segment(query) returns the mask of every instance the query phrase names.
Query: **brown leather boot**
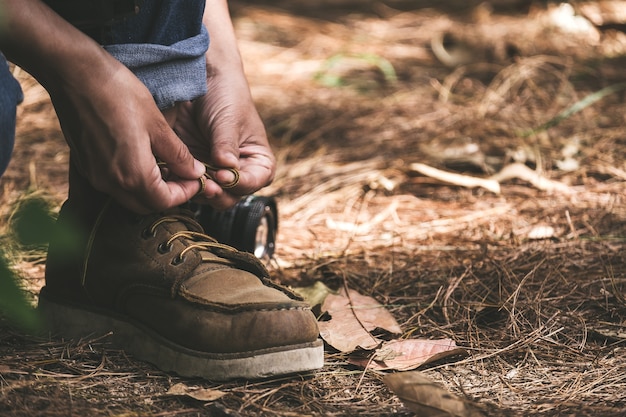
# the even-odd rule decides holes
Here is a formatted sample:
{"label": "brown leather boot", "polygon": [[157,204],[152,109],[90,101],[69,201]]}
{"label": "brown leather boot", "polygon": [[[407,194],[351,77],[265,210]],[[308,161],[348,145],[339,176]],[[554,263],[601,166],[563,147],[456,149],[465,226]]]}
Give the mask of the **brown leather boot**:
{"label": "brown leather boot", "polygon": [[[319,339],[316,319],[306,304],[289,290],[271,282],[267,271],[256,257],[221,244],[205,234],[189,212],[179,208],[158,214],[143,216],[132,213],[89,186],[85,179],[72,172],[69,198],[62,208],[58,219],[59,237],[50,244],[46,273],[46,285],[41,291],[39,305],[52,331],[66,337],[77,337],[112,332],[113,341],[139,358],[153,363],[165,371],[172,371],[184,376],[198,376],[213,380],[244,378],[251,379],[314,370],[323,366],[323,345]],[[69,246],[64,231],[75,231]]]}

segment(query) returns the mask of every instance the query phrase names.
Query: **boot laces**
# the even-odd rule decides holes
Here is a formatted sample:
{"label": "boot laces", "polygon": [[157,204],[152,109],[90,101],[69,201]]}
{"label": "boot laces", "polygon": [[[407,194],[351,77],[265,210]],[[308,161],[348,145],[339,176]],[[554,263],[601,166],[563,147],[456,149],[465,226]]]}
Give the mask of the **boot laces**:
{"label": "boot laces", "polygon": [[[186,242],[185,248],[173,259],[172,264],[177,265],[184,262],[185,256],[188,252],[196,249],[201,251],[203,261],[253,271],[262,276],[267,276],[267,271],[265,267],[258,258],[251,254],[242,252],[231,246],[219,242],[214,238],[202,232],[202,227],[188,214],[167,213],[154,221],[147,230],[152,236],[156,236],[156,229],[161,225],[168,223],[176,223],[181,222],[186,226],[187,230],[178,231],[173,233],[167,240],[159,245],[159,250],[164,253],[170,250],[174,241],[181,239]],[[207,252],[215,256],[206,256]]]}
{"label": "boot laces", "polygon": [[[170,250],[174,241],[181,239],[185,240],[188,244],[174,259],[174,263],[178,264],[183,262],[186,253],[194,249],[204,250],[212,252],[216,249],[221,249],[221,252],[238,252],[235,248],[218,242],[217,240],[210,236],[192,229],[201,229],[200,225],[194,220],[187,216],[176,214],[169,214],[156,220],[148,227],[148,232],[152,235],[156,235],[156,229],[161,225],[168,223],[175,223],[180,222],[184,223],[189,230],[178,231],[173,233],[168,239],[159,246],[160,250],[164,252]],[[233,266],[233,262],[226,258],[211,259],[213,262],[222,263]]]}

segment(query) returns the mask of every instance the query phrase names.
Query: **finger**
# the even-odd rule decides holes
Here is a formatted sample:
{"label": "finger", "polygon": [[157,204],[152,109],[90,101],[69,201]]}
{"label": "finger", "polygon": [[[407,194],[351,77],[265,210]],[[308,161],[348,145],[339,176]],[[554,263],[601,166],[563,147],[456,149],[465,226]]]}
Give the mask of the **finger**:
{"label": "finger", "polygon": [[185,179],[196,179],[204,174],[205,168],[201,162],[194,158],[188,148],[165,122],[159,131],[158,135],[151,138],[151,144],[153,152],[157,158],[166,164],[169,171],[179,177]]}
{"label": "finger", "polygon": [[241,166],[239,184],[230,191],[236,194],[244,195],[245,194],[251,194],[268,185],[273,181],[274,175],[274,163],[272,157],[268,156],[258,155],[254,157],[244,158],[241,161]]}
{"label": "finger", "polygon": [[185,203],[199,193],[201,186],[198,179],[190,180],[178,178],[166,181],[161,176],[161,169],[156,164],[150,175],[151,180],[147,181],[145,186],[138,188],[131,192],[127,191],[121,191],[119,201],[132,210],[142,214],[162,211]]}
{"label": "finger", "polygon": [[203,181],[198,180],[201,184],[199,193],[193,197],[193,201],[199,203],[208,204],[217,209],[224,210],[233,206],[241,199],[242,195],[234,192],[230,189],[224,189],[221,185],[216,182],[209,176],[204,176]]}
{"label": "finger", "polygon": [[230,189],[235,188],[238,184],[240,180],[240,174],[238,169],[234,168],[223,168],[215,167],[209,164],[205,163],[206,169],[206,177],[209,178],[219,184],[221,188],[226,189]]}
{"label": "finger", "polygon": [[239,168],[239,148],[235,139],[230,140],[214,140],[211,144],[211,157],[212,163],[216,166],[228,168]]}
{"label": "finger", "polygon": [[226,168],[239,168],[240,148],[240,132],[237,124],[229,123],[229,119],[220,123],[215,125],[211,135],[210,149],[211,161],[214,166]]}

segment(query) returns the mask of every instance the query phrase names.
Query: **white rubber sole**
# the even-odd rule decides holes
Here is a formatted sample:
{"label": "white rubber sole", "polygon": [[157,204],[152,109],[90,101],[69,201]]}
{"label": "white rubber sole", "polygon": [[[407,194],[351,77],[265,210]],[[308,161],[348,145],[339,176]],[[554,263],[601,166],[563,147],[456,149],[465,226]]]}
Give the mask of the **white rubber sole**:
{"label": "white rubber sole", "polygon": [[48,330],[54,335],[70,339],[111,333],[111,342],[137,358],[154,364],[161,370],[188,377],[199,377],[216,381],[239,379],[259,379],[313,371],[322,367],[324,359],[323,342],[319,339],[314,342],[249,352],[230,354],[214,354],[192,350],[176,344],[161,337],[152,331],[121,318],[60,304],[41,297],[38,306]]}

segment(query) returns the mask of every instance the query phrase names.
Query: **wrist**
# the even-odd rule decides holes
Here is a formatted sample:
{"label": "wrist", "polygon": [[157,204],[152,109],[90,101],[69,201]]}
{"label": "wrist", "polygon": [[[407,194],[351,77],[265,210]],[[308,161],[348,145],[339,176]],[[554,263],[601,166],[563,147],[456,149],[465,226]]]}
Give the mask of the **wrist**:
{"label": "wrist", "polygon": [[237,72],[243,72],[243,65],[229,11],[227,2],[224,0],[207,2],[203,18],[203,22],[209,34],[210,40],[210,45],[205,56],[206,57],[207,75],[212,76]]}

